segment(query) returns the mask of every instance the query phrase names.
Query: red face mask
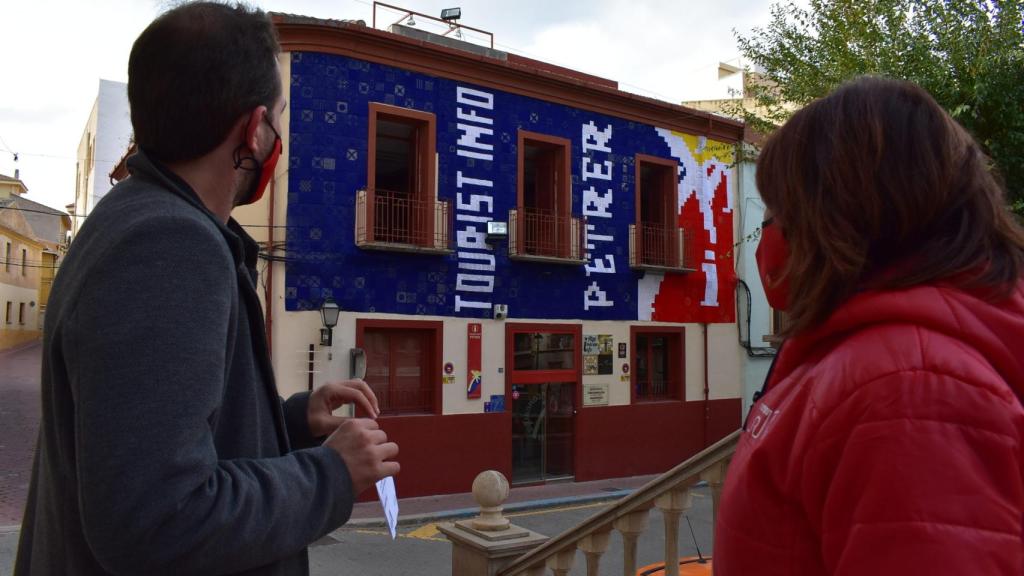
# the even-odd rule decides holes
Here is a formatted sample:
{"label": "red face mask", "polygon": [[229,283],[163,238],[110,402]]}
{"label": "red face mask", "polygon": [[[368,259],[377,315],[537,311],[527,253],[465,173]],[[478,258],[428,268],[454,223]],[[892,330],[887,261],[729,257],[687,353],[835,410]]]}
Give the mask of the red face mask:
{"label": "red face mask", "polygon": [[789,258],[789,249],[788,244],[781,231],[774,223],[772,218],[768,218],[762,226],[760,241],[756,251],[756,258],[763,288],[769,304],[777,310],[786,310],[789,304],[790,292],[789,280],[783,276],[785,268]]}
{"label": "red face mask", "polygon": [[[275,135],[275,141],[271,151],[261,165],[260,177],[253,189],[248,196],[238,203],[238,205],[246,205],[254,203],[261,199],[270,180],[273,176],[278,160],[282,151],[282,142],[279,134],[267,120],[268,125]],[[243,166],[241,161],[236,158],[236,168],[248,169]]]}

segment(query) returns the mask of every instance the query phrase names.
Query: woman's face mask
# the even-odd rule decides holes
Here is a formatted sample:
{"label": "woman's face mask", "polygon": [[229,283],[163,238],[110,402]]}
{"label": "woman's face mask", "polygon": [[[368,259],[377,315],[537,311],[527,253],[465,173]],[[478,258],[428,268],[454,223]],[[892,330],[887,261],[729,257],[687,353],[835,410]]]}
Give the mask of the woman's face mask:
{"label": "woman's face mask", "polygon": [[769,304],[777,310],[786,310],[789,304],[790,288],[788,279],[783,276],[789,257],[789,249],[788,244],[780,229],[774,222],[774,218],[770,217],[762,224],[761,237],[756,253],[756,258],[763,288]]}

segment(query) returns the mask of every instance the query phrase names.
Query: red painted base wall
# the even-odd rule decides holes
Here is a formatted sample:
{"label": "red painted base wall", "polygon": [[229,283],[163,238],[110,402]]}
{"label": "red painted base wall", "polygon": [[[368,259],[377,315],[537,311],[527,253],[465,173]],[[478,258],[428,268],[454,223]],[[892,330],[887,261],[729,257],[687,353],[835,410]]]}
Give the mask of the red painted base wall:
{"label": "red painted base wall", "polygon": [[[664,472],[740,426],[741,399],[709,401],[707,435],[705,440],[705,405],[703,401],[658,403],[621,406],[581,408],[577,414],[575,445],[575,479],[582,481],[650,474]],[[476,475],[481,471],[493,469],[511,477],[511,413],[432,416],[383,417],[378,421],[390,440],[399,443],[402,470],[396,478],[396,488],[399,498],[468,492]],[[375,491],[369,489],[360,500],[365,501],[376,499]]]}
{"label": "red painted base wall", "polygon": [[[451,493],[469,492],[476,475],[485,470],[493,469],[511,477],[511,412],[460,415],[384,417],[378,420],[381,427],[388,435],[389,439],[398,443],[401,471],[395,479],[396,491],[400,498]],[[376,499],[376,493],[370,489],[361,500]]]}
{"label": "red painted base wall", "polygon": [[577,435],[576,481],[585,481],[659,473],[668,470],[739,427],[741,414],[741,399],[712,400],[708,404],[708,425],[705,439],[705,405],[703,401],[636,404],[625,406],[592,407],[579,409],[576,431]]}

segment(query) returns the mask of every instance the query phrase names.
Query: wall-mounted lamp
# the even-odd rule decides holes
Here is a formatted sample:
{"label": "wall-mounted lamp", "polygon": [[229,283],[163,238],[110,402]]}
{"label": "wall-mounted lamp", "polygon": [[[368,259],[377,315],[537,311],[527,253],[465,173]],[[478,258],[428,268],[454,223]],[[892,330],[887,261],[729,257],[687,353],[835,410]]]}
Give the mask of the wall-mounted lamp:
{"label": "wall-mounted lamp", "polygon": [[416,23],[412,14],[410,14],[408,19],[405,24],[411,27],[415,27]]}
{"label": "wall-mounted lamp", "polygon": [[500,241],[507,240],[508,236],[508,226],[507,222],[499,221],[488,221],[487,226],[485,240],[488,243],[492,243]]}
{"label": "wall-mounted lamp", "polygon": [[321,337],[320,342],[320,346],[332,346],[332,341],[333,329],[337,324],[340,312],[340,308],[333,298],[329,297],[323,301],[320,311],[323,325],[320,332]]}

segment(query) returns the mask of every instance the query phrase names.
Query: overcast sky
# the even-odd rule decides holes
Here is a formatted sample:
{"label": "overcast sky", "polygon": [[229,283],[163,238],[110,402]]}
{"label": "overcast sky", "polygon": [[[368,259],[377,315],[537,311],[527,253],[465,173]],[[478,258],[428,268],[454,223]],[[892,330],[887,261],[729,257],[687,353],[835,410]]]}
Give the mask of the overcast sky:
{"label": "overcast sky", "polygon": [[[462,6],[462,24],[494,32],[496,48],[569,67],[618,81],[622,89],[674,102],[715,96],[717,63],[739,57],[732,29],[743,31],[768,23],[770,0],[442,0],[392,0],[387,3],[438,16],[443,7]],[[0,174],[12,175],[18,167],[31,199],[61,209],[73,200],[77,148],[97,93],[99,78],[127,82],[127,61],[132,42],[150,21],[170,4],[165,0],[0,0],[0,47],[3,53],[0,89]],[[372,2],[364,0],[260,0],[253,3],[267,10],[324,18],[372,20]],[[395,21],[401,14],[378,7],[378,28]],[[20,153],[16,165],[11,152]]]}

